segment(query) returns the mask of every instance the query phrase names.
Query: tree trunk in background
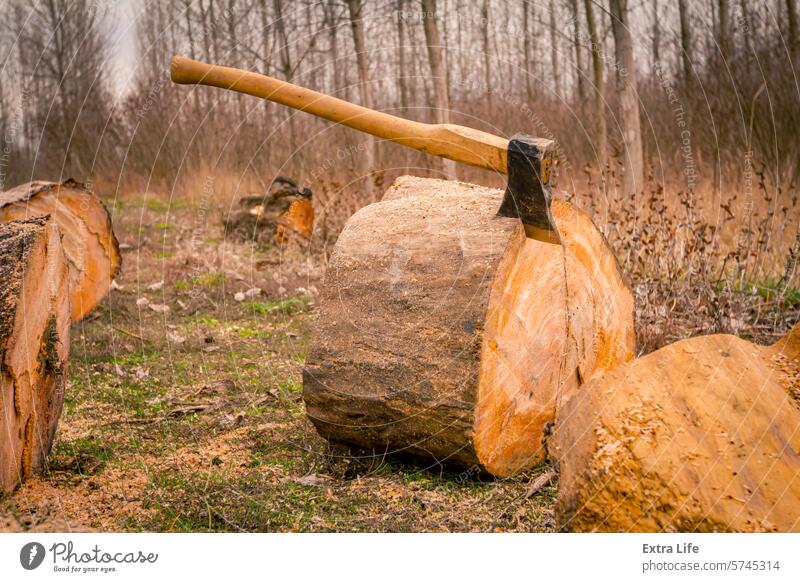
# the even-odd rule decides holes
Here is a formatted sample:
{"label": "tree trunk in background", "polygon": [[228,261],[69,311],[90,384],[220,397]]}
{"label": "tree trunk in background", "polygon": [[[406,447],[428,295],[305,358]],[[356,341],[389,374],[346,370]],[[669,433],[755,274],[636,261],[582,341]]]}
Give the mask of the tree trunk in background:
{"label": "tree trunk in background", "polygon": [[526,96],[529,107],[534,100],[533,81],[531,46],[532,28],[531,7],[528,2],[523,2],[523,28],[524,50],[524,56],[525,62],[524,66],[526,85]]}
{"label": "tree trunk in background", "polygon": [[659,18],[659,7],[658,0],[653,0],[653,14],[652,37],[652,70],[655,70],[656,66],[660,63],[660,31],[662,24]]}
{"label": "tree trunk in background", "polygon": [[397,33],[398,37],[397,54],[398,61],[400,101],[401,113],[405,115],[407,113],[409,105],[407,83],[407,78],[405,52],[405,36],[406,38],[404,16],[405,0],[398,0],[397,5]]}
{"label": "tree trunk in background", "polygon": [[[441,48],[437,21],[436,0],[422,0],[423,22],[428,52],[428,56],[433,82],[436,119],[437,123],[449,123],[449,104],[447,80],[443,69]],[[455,178],[456,172],[455,161],[442,159],[442,171],[448,178]]]}
{"label": "tree trunk in background", "polygon": [[730,48],[730,11],[729,0],[718,0],[718,49],[724,61],[728,60]]}
{"label": "tree trunk in background", "polygon": [[553,73],[554,91],[557,97],[561,98],[560,77],[558,62],[558,59],[556,25],[555,8],[553,0],[550,0],[550,4],[549,8],[550,14],[550,29],[551,51],[551,61]]}
{"label": "tree trunk in background", "polygon": [[630,27],[627,0],[610,0],[610,6],[612,29],[615,42],[616,61],[622,65],[618,73],[620,101],[620,114],[624,148],[623,157],[624,167],[623,194],[627,199],[643,188],[644,169],[642,144],[634,53]]}
{"label": "tree trunk in background", "polygon": [[605,88],[603,64],[600,49],[600,43],[597,31],[592,0],[584,0],[587,22],[591,45],[592,64],[595,89],[595,113],[598,130],[596,148],[599,168],[601,172],[605,171],[607,160],[607,126],[605,112]]}
{"label": "tree trunk in background", "polygon": [[786,0],[789,44],[791,58],[794,65],[798,66],[798,54],[800,51],[800,38],[798,38],[798,29],[796,9],[795,0]]}
{"label": "tree trunk in background", "polygon": [[[278,39],[281,71],[284,78],[287,82],[292,83],[294,74],[285,23],[283,17],[283,5],[282,0],[273,0],[275,33]],[[297,160],[297,146],[296,131],[295,112],[287,110],[285,107],[288,118],[290,145],[291,153],[288,162],[290,169],[295,176],[299,170],[299,164]]]}
{"label": "tree trunk in background", "polygon": [[578,0],[572,0],[570,5],[573,21],[573,41],[575,56],[575,62],[576,84],[579,101],[578,106],[582,107],[585,96],[582,62],[582,52],[580,42],[580,15],[579,11]]}
{"label": "tree trunk in background", "polygon": [[482,7],[482,33],[484,68],[484,76],[485,92],[488,109],[491,111],[493,107],[493,99],[491,79],[490,47],[489,30],[489,20],[490,4],[489,0],[484,0]]}
{"label": "tree trunk in background", "polygon": [[683,67],[683,79],[687,89],[693,84],[693,75],[691,55],[692,53],[692,42],[687,3],[687,0],[678,0],[680,28],[681,46],[681,55]]}
{"label": "tree trunk in background", "polygon": [[751,18],[749,9],[748,0],[740,0],[740,6],[742,13],[742,19],[744,24],[743,29],[743,33],[749,62],[754,57],[753,43],[752,41],[754,32],[753,26],[754,24]]}
{"label": "tree trunk in background", "polygon": [[[362,0],[346,0],[348,8],[356,55],[359,80],[359,94],[362,105],[368,108],[374,108],[374,102],[369,73],[369,64],[364,32],[363,13],[364,4]],[[362,159],[362,174],[365,179],[366,190],[371,200],[374,194],[374,180],[371,173],[375,170],[376,150],[376,140],[374,136],[368,135],[364,137],[366,145],[364,155]]]}

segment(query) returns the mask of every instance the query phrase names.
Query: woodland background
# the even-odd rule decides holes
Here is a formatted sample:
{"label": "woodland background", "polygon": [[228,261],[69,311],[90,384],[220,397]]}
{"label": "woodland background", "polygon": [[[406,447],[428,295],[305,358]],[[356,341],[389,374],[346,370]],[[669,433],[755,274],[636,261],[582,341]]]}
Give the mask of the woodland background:
{"label": "woodland background", "polygon": [[[286,174],[313,188],[317,210],[315,247],[328,251],[349,214],[377,198],[392,178],[402,173],[439,174],[501,187],[503,177],[442,162],[273,104],[216,89],[174,86],[168,79],[169,60],[174,54],[258,71],[395,114],[430,122],[454,122],[509,136],[520,131],[556,140],[559,161],[556,191],[590,209],[633,281],[666,281],[665,294],[700,281],[717,331],[738,331],[741,318],[719,301],[719,290],[786,294],[794,288],[800,243],[797,231],[797,182],[800,169],[800,91],[796,69],[800,51],[796,1],[578,0],[524,2],[489,0],[297,0],[164,0],[127,4],[135,20],[120,19],[119,4],[86,0],[5,0],[0,7],[0,132],[3,137],[0,184],[4,188],[29,180],[74,178],[90,183],[101,196],[112,199],[131,192],[166,191],[168,198],[225,210],[240,195],[266,191],[274,176]],[[113,54],[114,40],[122,34],[136,34],[136,61],[122,71]]]}

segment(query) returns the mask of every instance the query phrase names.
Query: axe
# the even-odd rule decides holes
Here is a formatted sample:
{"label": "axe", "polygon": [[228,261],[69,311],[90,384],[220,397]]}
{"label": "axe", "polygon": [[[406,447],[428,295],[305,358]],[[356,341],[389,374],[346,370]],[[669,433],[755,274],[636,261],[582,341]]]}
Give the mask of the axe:
{"label": "axe", "polygon": [[553,141],[518,133],[509,140],[479,130],[452,124],[428,124],[409,120],[347,102],[343,100],[263,75],[232,68],[209,64],[175,55],[171,63],[171,80],[179,84],[199,84],[227,89],[273,101],[411,148],[448,159],[508,175],[507,185],[498,216],[521,219],[527,237],[549,243],[560,244],[560,238],[551,214],[551,192],[549,182],[553,151]]}

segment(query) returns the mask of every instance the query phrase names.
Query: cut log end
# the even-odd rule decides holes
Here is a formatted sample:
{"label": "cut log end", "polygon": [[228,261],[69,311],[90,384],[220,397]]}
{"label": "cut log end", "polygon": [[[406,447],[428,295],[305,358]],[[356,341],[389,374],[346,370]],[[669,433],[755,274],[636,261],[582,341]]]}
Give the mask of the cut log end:
{"label": "cut log end", "polygon": [[800,531],[800,340],[800,325],[775,345],[765,348],[726,334],[685,339],[621,366],[591,382],[560,409],[552,451],[560,466],[559,521],[564,529],[583,531]]}
{"label": "cut log end", "polygon": [[527,239],[518,220],[495,217],[503,194],[499,191],[455,182],[407,177],[399,179],[379,203],[364,208],[351,218],[339,239],[328,268],[319,319],[304,373],[304,393],[308,414],[321,433],[331,439],[381,451],[403,451],[459,465],[479,465],[497,476],[507,476],[537,464],[545,457],[544,441],[559,399],[597,371],[633,357],[633,301],[608,246],[589,218],[565,201],[554,201],[553,213],[565,247]]}
{"label": "cut log end", "polygon": [[114,234],[109,214],[99,198],[84,186],[71,179],[59,184],[39,181],[24,184],[0,194],[0,222],[25,219],[41,215],[50,215],[58,226],[62,234],[63,248],[70,266],[71,296],[71,316],[73,321],[79,321],[95,308],[106,295],[121,266],[121,257],[117,240]]}
{"label": "cut log end", "polygon": [[9,491],[41,465],[52,444],[62,407],[69,345],[70,315],[69,273],[58,227],[48,215],[0,224],[0,395],[0,491]]}

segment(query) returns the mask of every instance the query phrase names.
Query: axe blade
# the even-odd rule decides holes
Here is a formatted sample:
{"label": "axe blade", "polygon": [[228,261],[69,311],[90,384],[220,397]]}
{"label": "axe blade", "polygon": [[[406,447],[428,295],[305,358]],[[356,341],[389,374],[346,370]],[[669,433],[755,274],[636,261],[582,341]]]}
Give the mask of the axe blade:
{"label": "axe blade", "polygon": [[503,201],[497,215],[503,217],[518,218],[522,221],[527,238],[554,244],[562,244],[551,212],[551,204],[552,196],[549,182],[552,163],[553,144],[551,140],[536,138],[523,134],[517,134],[508,142],[507,167],[508,180]]}

